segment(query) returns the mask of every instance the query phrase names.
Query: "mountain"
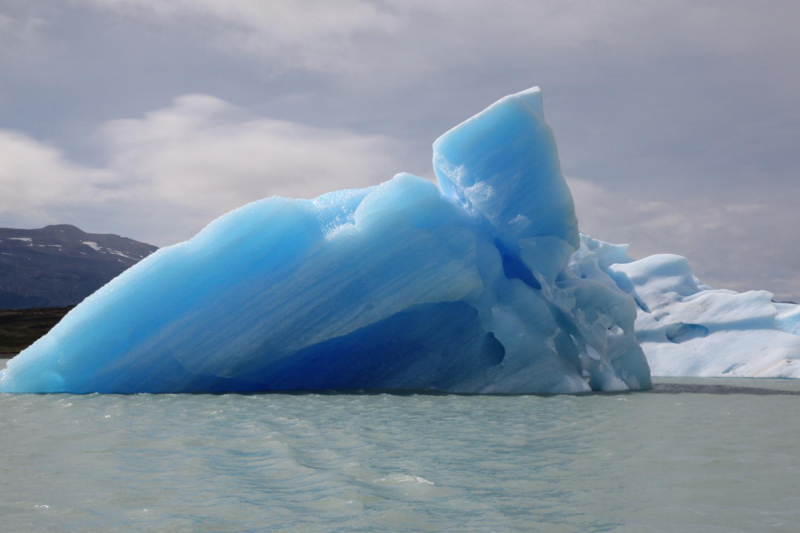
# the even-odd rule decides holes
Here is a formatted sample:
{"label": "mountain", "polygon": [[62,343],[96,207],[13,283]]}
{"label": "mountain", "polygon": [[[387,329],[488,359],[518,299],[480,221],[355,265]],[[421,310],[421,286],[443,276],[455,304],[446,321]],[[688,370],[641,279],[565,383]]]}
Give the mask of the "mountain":
{"label": "mountain", "polygon": [[17,309],[39,307],[62,307],[75,305],[109,281],[159,248],[117,235],[87,233],[72,225],[52,225],[39,229],[22,229],[0,228],[0,309]]}

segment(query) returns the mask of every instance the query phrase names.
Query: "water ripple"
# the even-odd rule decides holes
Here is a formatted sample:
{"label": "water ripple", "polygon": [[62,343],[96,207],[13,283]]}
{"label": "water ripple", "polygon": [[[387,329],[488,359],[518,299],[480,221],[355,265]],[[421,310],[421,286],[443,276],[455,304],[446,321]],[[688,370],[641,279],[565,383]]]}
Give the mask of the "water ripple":
{"label": "water ripple", "polygon": [[795,486],[800,467],[796,446],[800,432],[794,421],[800,413],[799,388],[795,383],[755,380],[661,380],[651,393],[573,396],[517,396],[281,394],[258,395],[0,396],[0,529],[12,531],[71,530],[184,531],[791,531],[800,520],[800,496]]}

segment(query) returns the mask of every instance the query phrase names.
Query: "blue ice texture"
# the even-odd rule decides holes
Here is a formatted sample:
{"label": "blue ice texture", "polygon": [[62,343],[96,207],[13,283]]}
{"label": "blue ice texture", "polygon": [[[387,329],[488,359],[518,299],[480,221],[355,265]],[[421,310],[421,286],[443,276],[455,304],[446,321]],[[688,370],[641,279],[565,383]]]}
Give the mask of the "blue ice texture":
{"label": "blue ice texture", "polygon": [[[143,393],[322,390],[393,390],[471,393],[563,393],[650,388],[650,368],[633,330],[639,308],[633,294],[614,283],[610,264],[589,276],[576,266],[575,254],[583,249],[570,191],[562,176],[553,133],[544,120],[541,92],[535,88],[504,98],[435,140],[433,162],[438,184],[404,173],[376,187],[328,193],[312,200],[272,197],[246,205],[215,220],[189,241],[159,250],[97,291],[69,313],[54,329],[10,362],[0,378],[1,392]],[[676,338],[695,333],[677,331]]]}

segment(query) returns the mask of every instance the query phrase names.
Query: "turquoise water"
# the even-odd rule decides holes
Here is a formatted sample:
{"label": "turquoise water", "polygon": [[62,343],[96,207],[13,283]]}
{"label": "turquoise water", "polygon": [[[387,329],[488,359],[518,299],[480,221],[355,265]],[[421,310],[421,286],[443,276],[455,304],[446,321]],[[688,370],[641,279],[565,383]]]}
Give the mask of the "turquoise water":
{"label": "turquoise water", "polygon": [[608,395],[566,396],[297,395],[29,396],[0,395],[0,528],[4,531],[522,531],[708,531],[800,531],[800,382],[790,381],[736,380],[660,380],[655,392]]}

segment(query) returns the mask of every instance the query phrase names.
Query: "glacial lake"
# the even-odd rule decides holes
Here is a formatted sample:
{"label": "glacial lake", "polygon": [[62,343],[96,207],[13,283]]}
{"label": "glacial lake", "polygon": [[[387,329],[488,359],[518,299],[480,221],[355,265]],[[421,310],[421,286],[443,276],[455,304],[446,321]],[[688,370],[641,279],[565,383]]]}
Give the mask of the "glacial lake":
{"label": "glacial lake", "polygon": [[0,395],[0,531],[428,531],[663,532],[800,531],[800,381],[727,379],[659,379],[654,392],[574,396],[338,395],[315,394],[209,395]]}

